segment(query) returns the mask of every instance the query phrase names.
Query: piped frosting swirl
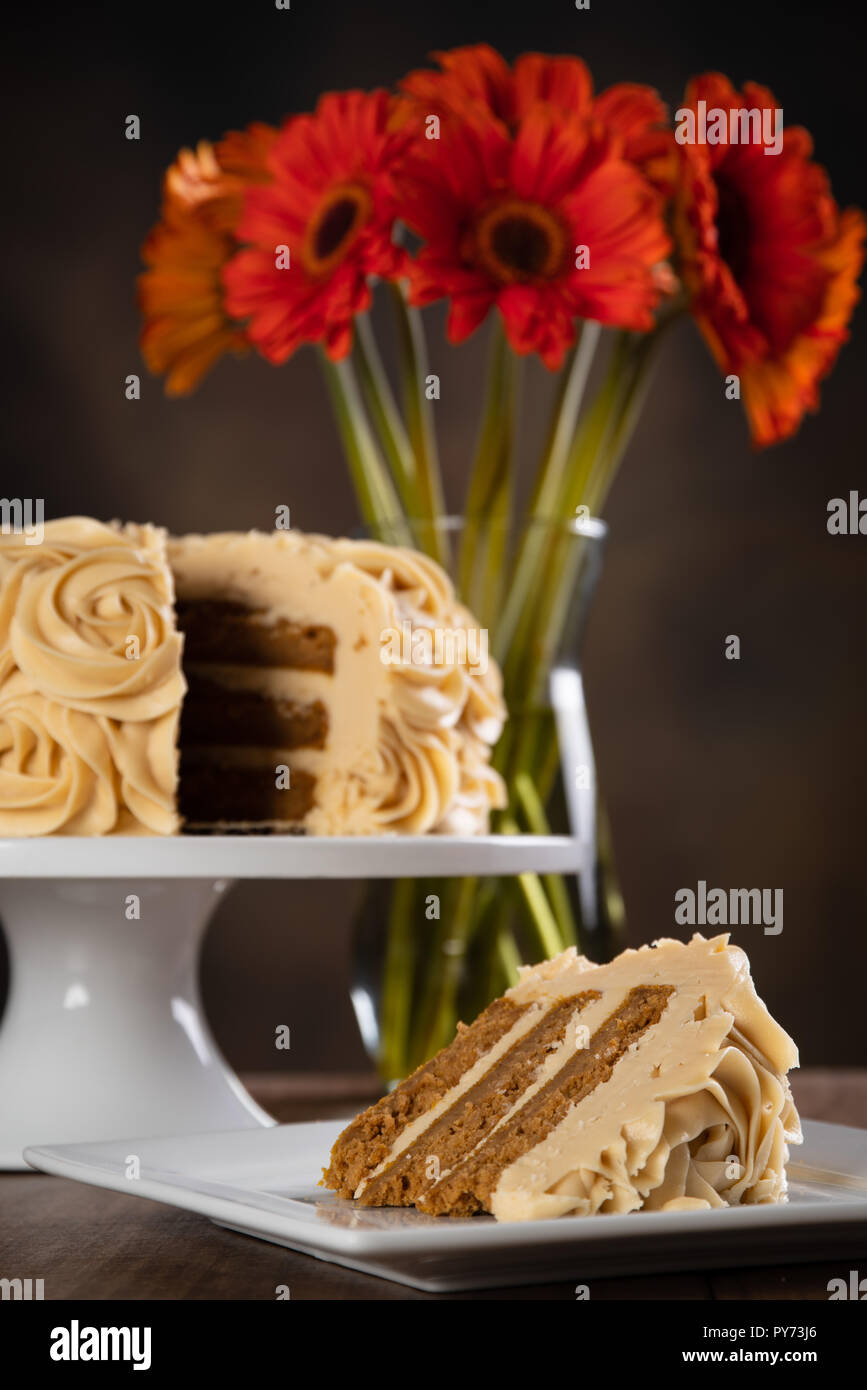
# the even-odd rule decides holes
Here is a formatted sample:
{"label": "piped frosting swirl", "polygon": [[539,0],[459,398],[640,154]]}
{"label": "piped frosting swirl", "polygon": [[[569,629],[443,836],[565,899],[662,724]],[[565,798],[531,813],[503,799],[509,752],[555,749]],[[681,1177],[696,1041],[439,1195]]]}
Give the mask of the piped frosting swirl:
{"label": "piped frosting swirl", "polygon": [[[487,829],[490,811],[505,804],[505,788],[499,775],[490,765],[490,750],[501,734],[506,715],[500,671],[493,659],[474,662],[465,659],[480,631],[475,619],[456,599],[451,581],[439,565],[419,552],[368,541],[332,541],[334,558],[372,576],[385,594],[389,613],[383,633],[430,634],[429,642],[412,641],[412,659],[388,664],[390,709],[382,715],[380,731],[381,769],[371,788],[372,817],[383,828],[415,833],[478,833]],[[451,636],[452,641],[435,640],[438,634]]]}
{"label": "piped frosting swirl", "polygon": [[17,536],[0,537],[0,833],[7,835],[141,833],[169,834],[178,829],[176,737],[180,705],[186,687],[181,670],[181,640],[174,623],[172,578],[165,559],[165,534],[155,527],[106,525],[81,516],[47,523],[41,546],[25,546]]}

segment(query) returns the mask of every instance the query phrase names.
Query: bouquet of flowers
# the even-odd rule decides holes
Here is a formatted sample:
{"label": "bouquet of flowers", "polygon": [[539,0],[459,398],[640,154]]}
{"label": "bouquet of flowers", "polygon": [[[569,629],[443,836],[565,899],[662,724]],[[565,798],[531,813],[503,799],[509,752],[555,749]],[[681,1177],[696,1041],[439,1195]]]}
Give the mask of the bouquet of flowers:
{"label": "bouquet of flowers", "polygon": [[[489,46],[479,45],[435,55],[435,66],[408,74],[393,91],[327,93],[312,114],[290,116],[278,129],[259,123],[181,152],[165,177],[161,218],[145,243],[140,283],[143,357],[173,396],[188,393],[223,354],[254,352],[279,365],[307,343],[318,349],[363,521],[384,538],[418,545],[450,569],[461,598],[490,632],[513,716],[495,754],[511,799],[496,828],[544,830],[558,759],[551,719],[513,717],[538,707],[576,575],[562,532],[577,518],[598,516],[638,420],[658,348],[672,322],[690,314],[726,380],[726,393],[741,399],[754,445],[763,447],[793,435],[848,334],[867,227],[860,211],[839,209],[804,128],[782,128],[782,111],[769,89],[710,73],[690,81],[674,122],[652,87],[622,82],[598,94],[581,59],[525,54],[511,66]],[[453,1032],[463,954],[482,941],[490,967],[475,972],[473,1008],[499,992],[519,961],[507,906],[486,886],[468,879],[454,886],[447,921],[423,969],[407,932],[410,884],[398,884],[387,954],[383,1070],[400,1076]],[[447,338],[458,345],[492,318],[490,359],[458,548],[447,526],[434,423],[439,378],[430,371],[421,309],[441,299],[448,302]],[[533,353],[559,377],[527,509],[516,517],[514,463],[522,361]],[[549,955],[577,937],[580,929],[560,880],[520,880],[532,952]],[[390,381],[369,316],[375,294],[388,296],[395,321],[400,381]]]}

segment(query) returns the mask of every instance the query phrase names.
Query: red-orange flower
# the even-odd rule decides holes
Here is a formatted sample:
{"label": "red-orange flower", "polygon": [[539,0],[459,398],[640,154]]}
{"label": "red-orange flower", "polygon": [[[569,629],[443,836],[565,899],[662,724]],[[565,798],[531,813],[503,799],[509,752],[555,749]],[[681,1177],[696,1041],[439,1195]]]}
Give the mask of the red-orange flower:
{"label": "red-orange flower", "polygon": [[277,132],[263,124],[253,124],[246,131],[229,133],[215,146],[202,141],[195,151],[184,148],[165,176],[161,219],[145,242],[141,255],[149,269],[139,277],[139,303],[144,319],[140,348],[151,371],[166,375],[166,390],[169,395],[187,394],[221,355],[227,352],[243,353],[248,346],[242,329],[227,317],[221,280],[222,267],[238,247],[233,233],[240,216],[244,188],[268,177],[264,161]]}
{"label": "red-orange flower", "polygon": [[407,99],[400,109],[403,118],[423,119],[428,114],[462,116],[467,110],[482,108],[512,131],[536,103],[546,102],[560,117],[594,119],[613,137],[623,158],[637,165],[658,190],[668,197],[673,188],[677,157],[664,103],[651,87],[629,83],[615,84],[595,98],[591,72],[581,59],[565,56],[551,57],[536,53],[523,54],[511,69],[502,56],[487,44],[479,44],[433,54],[441,70],[422,69],[409,74],[400,85]]}
{"label": "red-orange flower", "polygon": [[465,111],[460,121],[444,122],[438,139],[418,142],[408,154],[399,178],[402,219],[425,243],[409,267],[412,301],[421,306],[447,295],[451,300],[447,335],[458,343],[474,331],[494,304],[499,308],[511,346],[519,353],[538,352],[548,367],[557,369],[575,338],[577,316],[633,329],[649,330],[661,290],[654,270],[670,249],[657,197],[640,173],[618,154],[610,138],[592,123],[558,114],[547,104],[535,103],[510,132],[503,122],[478,108]]}
{"label": "red-orange flower", "polygon": [[[841,213],[832,196],[826,172],[811,159],[812,142],[805,129],[785,129],[779,154],[765,153],[764,141],[683,144],[679,190],[675,202],[675,231],[683,277],[699,327],[723,373],[737,375],[754,443],[761,447],[793,435],[806,412],[818,407],[818,384],[832,366],[847,335],[847,325],[859,293],[856,282],[863,262],[863,244],[867,226],[862,214],[852,209]],[[747,83],[740,94],[723,75],[709,74],[694,80],[687,89],[683,107],[697,113],[699,100],[707,102],[705,111],[779,110],[773,95],[763,87]]]}
{"label": "red-orange flower", "polygon": [[349,92],[322,96],[314,114],[294,117],[284,125],[268,157],[273,183],[246,191],[238,239],[252,244],[238,253],[223,272],[228,310],[237,318],[248,319],[247,336],[271,362],[282,363],[305,341],[322,341],[333,360],[345,356],[351,347],[353,316],[368,309],[371,301],[370,276],[396,277],[404,267],[405,254],[392,240],[395,206],[390,169],[410,136],[388,129],[392,102],[387,92]]}

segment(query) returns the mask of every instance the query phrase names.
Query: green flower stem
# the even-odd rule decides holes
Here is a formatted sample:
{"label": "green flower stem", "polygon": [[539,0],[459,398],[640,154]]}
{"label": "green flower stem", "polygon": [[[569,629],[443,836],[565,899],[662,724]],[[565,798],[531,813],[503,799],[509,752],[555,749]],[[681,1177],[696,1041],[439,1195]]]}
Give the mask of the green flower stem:
{"label": "green flower stem", "polygon": [[406,513],[413,519],[421,514],[415,456],[391,389],[376,343],[369,313],[356,318],[354,351],[362,393],[374,427],[378,431],[394,482]]}
{"label": "green flower stem", "polygon": [[380,1074],[387,1081],[403,1078],[408,1068],[408,1056],[416,930],[413,908],[415,880],[395,881],[392,892],[387,931],[387,939],[382,988],[380,1062]]}
{"label": "green flower stem", "polygon": [[556,779],[560,771],[560,750],[553,715],[548,711],[545,726],[541,733],[535,769],[535,782],[539,796],[543,805],[547,805]]}
{"label": "green flower stem", "polygon": [[507,921],[499,922],[495,942],[497,964],[502,977],[502,984],[494,983],[491,997],[495,998],[517,982],[519,977],[519,969],[522,962],[519,950]]}
{"label": "green flower stem", "polygon": [[396,526],[398,535],[394,538],[404,544],[411,544],[411,536],[402,511],[399,498],[373,436],[363,406],[356,379],[350,362],[346,359],[334,363],[322,351],[320,355],[335,411],[339,432],[364,521],[373,528],[392,530]]}
{"label": "green flower stem", "polygon": [[[578,930],[572,911],[564,879],[561,875],[547,874],[541,878],[562,940],[565,944],[578,945]],[[515,791],[518,803],[530,832],[537,835],[551,835],[551,830],[542,801],[532,777],[527,772],[520,772],[515,778]]]}
{"label": "green flower stem", "polygon": [[[565,943],[561,940],[558,924],[546,896],[539,876],[531,871],[517,876],[518,886],[529,916],[529,923],[536,948],[541,952],[538,959],[546,959],[562,951]],[[501,817],[500,828],[505,835],[521,834],[519,826],[510,814],[505,814]]]}
{"label": "green flower stem", "polygon": [[514,935],[512,923],[515,912],[513,885],[510,880],[496,879],[496,894],[480,935],[481,955],[479,988],[473,1002],[473,1018],[491,1001],[517,982],[519,968],[522,962],[521,954]]}
{"label": "green flower stem", "polygon": [[[585,429],[579,429],[574,450],[572,475],[566,492],[564,514],[574,513],[578,505],[586,505],[592,515],[598,514],[637,423],[650,381],[661,330],[649,335],[622,334],[615,348],[605,381],[588,415]],[[580,543],[558,536],[551,550],[551,560],[537,606],[535,620],[545,646],[540,654],[540,671],[547,670],[568,616],[572,592],[581,560]],[[533,686],[530,698],[539,698],[542,692]]]}
{"label": "green flower stem", "polygon": [[[523,607],[514,636],[505,657],[504,673],[506,688],[514,701],[517,691],[520,706],[532,704],[544,696],[543,681],[557,647],[568,609],[577,560],[576,539],[566,530],[548,536],[545,566],[533,594]],[[608,445],[631,380],[630,365],[633,335],[621,331],[617,336],[604,379],[588,411],[583,415],[571,445],[556,512],[565,521],[574,517],[577,506],[585,501],[585,489],[600,456]]]}
{"label": "green flower stem", "polygon": [[452,1040],[457,1020],[456,1009],[457,993],[462,967],[474,920],[473,906],[478,884],[478,878],[468,877],[457,881],[456,889],[441,897],[441,917],[431,961],[431,968],[425,980],[425,995],[414,1050],[414,1057],[426,1059]]}
{"label": "green flower stem", "polygon": [[390,282],[388,289],[395,310],[404,407],[410,441],[416,465],[416,482],[419,518],[430,523],[430,535],[421,536],[423,548],[450,571],[450,549],[448,537],[437,523],[445,514],[445,503],[431,401],[427,398],[428,356],[423,321],[419,312],[408,304],[404,286]]}
{"label": "green flower stem", "polygon": [[519,365],[507,342],[502,323],[497,318],[493,324],[487,390],[480,432],[465,505],[467,526],[462,540],[458,572],[458,591],[463,602],[484,622],[487,616],[482,605],[489,609],[502,581],[501,551],[506,539],[511,491],[511,466],[518,391]]}
{"label": "green flower stem", "polygon": [[640,340],[634,351],[629,381],[620,404],[619,412],[606,449],[597,458],[586,484],[587,503],[592,514],[598,515],[601,511],[623,456],[631,440],[642,411],[650,386],[662,335],[674,319],[669,319],[654,332]]}
{"label": "green flower stem", "polygon": [[528,509],[529,522],[522,538],[514,573],[502,614],[497,623],[497,651],[500,658],[509,650],[522,613],[531,602],[533,593],[544,570],[548,541],[545,522],[558,516],[558,506],[564,487],[564,476],[580,410],[601,333],[600,325],[589,321],[584,324],[578,347],[572,354],[569,367],[564,371],[562,386],[556,402],[548,443]]}
{"label": "green flower stem", "polygon": [[635,335],[623,330],[617,333],[603,381],[589,409],[583,417],[573,440],[558,506],[558,515],[570,520],[579,505],[586,505],[585,492],[586,484],[599,453],[606,445],[614,428],[615,421],[630,380],[630,365]]}

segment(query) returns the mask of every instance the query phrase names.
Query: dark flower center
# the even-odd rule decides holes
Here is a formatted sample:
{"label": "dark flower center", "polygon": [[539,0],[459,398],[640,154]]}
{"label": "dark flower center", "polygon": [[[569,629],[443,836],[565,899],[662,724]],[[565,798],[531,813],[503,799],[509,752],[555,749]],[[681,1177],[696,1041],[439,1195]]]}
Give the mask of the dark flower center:
{"label": "dark flower center", "polygon": [[332,189],[317,211],[307,229],[302,259],[308,272],[315,275],[326,274],[335,268],[344,257],[368,218],[372,207],[370,195],[362,185],[344,185]]}
{"label": "dark flower center", "polygon": [[717,227],[719,255],[728,265],[736,281],[742,283],[749,267],[752,230],[748,206],[743,194],[729,178],[718,172],[714,179],[718,200]]}
{"label": "dark flower center", "polygon": [[503,283],[530,282],[555,278],[563,269],[566,245],[566,232],[559,220],[553,213],[541,205],[517,200],[507,200],[497,204],[483,212],[476,226],[473,239],[472,258],[482,265],[494,278]]}

